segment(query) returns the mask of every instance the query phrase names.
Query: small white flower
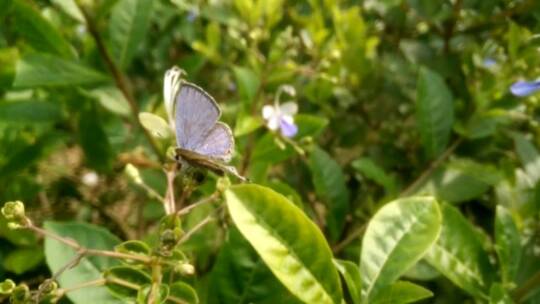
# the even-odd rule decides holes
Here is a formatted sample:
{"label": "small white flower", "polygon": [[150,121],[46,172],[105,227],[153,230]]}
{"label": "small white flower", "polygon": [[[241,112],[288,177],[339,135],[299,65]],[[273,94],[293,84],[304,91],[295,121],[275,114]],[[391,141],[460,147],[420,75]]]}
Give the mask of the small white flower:
{"label": "small white flower", "polygon": [[165,106],[170,124],[173,129],[175,128],[174,121],[174,108],[175,98],[180,88],[181,82],[181,78],[186,72],[175,66],[170,69],[166,71],[164,78],[163,93]]}
{"label": "small white flower", "polygon": [[94,187],[98,184],[99,180],[99,177],[96,172],[92,171],[91,171],[84,174],[83,175],[81,179],[83,184],[89,187]]}
{"label": "small white flower", "polygon": [[298,127],[294,123],[294,115],[298,112],[298,107],[296,103],[291,101],[283,104],[280,104],[276,101],[274,105],[265,105],[262,110],[263,117],[267,122],[267,126],[270,130],[275,131],[279,129],[282,135],[286,137],[292,137],[298,133]]}

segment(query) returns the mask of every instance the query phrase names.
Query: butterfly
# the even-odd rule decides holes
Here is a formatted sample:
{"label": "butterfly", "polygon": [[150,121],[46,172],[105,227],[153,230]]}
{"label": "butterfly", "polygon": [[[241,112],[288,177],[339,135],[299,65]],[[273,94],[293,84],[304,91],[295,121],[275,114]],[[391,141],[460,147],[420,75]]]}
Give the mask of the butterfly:
{"label": "butterfly", "polygon": [[184,167],[195,167],[207,169],[221,176],[227,173],[232,175],[243,181],[247,180],[243,176],[239,175],[234,167],[225,165],[231,160],[234,149],[234,138],[231,130],[228,125],[222,122],[218,121],[221,115],[221,110],[213,97],[199,87],[194,84],[181,80],[179,89],[176,95],[174,105],[174,117],[177,145],[176,150],[176,160]]}

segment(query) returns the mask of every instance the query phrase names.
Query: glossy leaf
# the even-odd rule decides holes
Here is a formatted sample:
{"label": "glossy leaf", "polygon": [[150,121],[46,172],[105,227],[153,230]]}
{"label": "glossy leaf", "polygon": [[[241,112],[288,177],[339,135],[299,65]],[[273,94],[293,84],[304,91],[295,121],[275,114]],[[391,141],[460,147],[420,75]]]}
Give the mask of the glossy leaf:
{"label": "glossy leaf", "polygon": [[57,86],[86,85],[100,83],[104,82],[108,80],[106,76],[96,71],[77,62],[66,60],[55,56],[44,54],[36,53],[26,55],[19,60],[17,64],[15,80],[13,86],[19,88],[28,88],[44,86]]}
{"label": "glossy leaf", "polygon": [[13,0],[12,14],[13,13],[18,26],[16,27],[18,32],[36,51],[58,55],[63,58],[74,59],[75,55],[70,44],[63,38],[59,30],[57,29],[42,16],[39,11],[28,2],[23,0]]}
{"label": "glossy leaf", "polygon": [[169,286],[169,295],[168,300],[165,301],[166,304],[171,304],[178,303],[181,301],[185,302],[185,304],[199,304],[199,299],[195,290],[189,285],[183,282],[176,282]]}
{"label": "glossy leaf", "polygon": [[[87,248],[106,250],[112,250],[114,246],[121,242],[119,239],[103,228],[85,223],[69,222],[65,223],[59,222],[45,222],[44,228],[59,235],[73,239],[79,244]],[[78,265],[65,271],[58,279],[60,287],[65,288],[76,286],[83,283],[101,278],[101,272],[110,267],[119,264],[115,259],[104,257],[93,256],[82,258]],[[74,249],[56,240],[49,238],[45,238],[45,255],[46,261],[52,273],[56,273],[59,270],[68,262],[72,260],[76,257],[76,253]],[[94,286],[80,289],[67,293],[67,297],[75,304],[84,304],[101,303],[105,304],[114,303],[122,303],[113,297],[104,286]]]}
{"label": "glossy leaf", "polygon": [[488,289],[494,273],[493,269],[488,259],[488,255],[482,247],[482,242],[477,233],[473,225],[454,207],[444,203],[441,208],[443,219],[442,229],[438,241],[434,244],[426,255],[425,259],[435,268],[455,284],[467,292],[477,297],[487,299]]}
{"label": "glossy leaf", "polygon": [[387,204],[376,213],[369,222],[363,239],[360,266],[362,281],[362,297],[364,302],[369,301],[375,297],[387,287],[394,283],[398,278],[423,257],[426,252],[437,239],[441,228],[441,215],[437,202],[432,197],[411,197],[396,200]]}
{"label": "glossy leaf", "polygon": [[349,294],[352,300],[353,304],[361,304],[361,288],[362,284],[360,274],[360,270],[357,264],[350,261],[342,260],[338,260],[334,260],[334,261],[338,270],[344,279],[345,283],[346,283]]}
{"label": "glossy leaf", "polygon": [[306,114],[298,114],[294,116],[295,122],[299,127],[298,134],[294,137],[298,138],[307,137],[307,136],[315,138],[319,136],[325,129],[329,122],[327,118],[323,117]]}
{"label": "glossy leaf", "polygon": [[404,304],[411,303],[425,299],[433,296],[433,293],[429,290],[423,287],[410,282],[404,281],[399,281],[384,289],[384,292],[379,293],[370,303],[377,304]]}
{"label": "glossy leaf", "polygon": [[113,113],[126,117],[131,114],[131,110],[128,102],[120,90],[114,87],[104,87],[96,89],[89,92],[89,95],[98,100],[101,105],[106,109]]}
{"label": "glossy leaf", "polygon": [[290,304],[301,303],[298,299],[289,292],[273,274],[249,243],[236,228],[232,227],[229,231],[226,243],[221,249],[215,265],[211,274],[210,283],[210,289],[214,291],[208,295],[208,304],[247,304],[251,303],[270,304],[277,303]]}
{"label": "glossy leaf", "polygon": [[153,4],[153,0],[119,0],[114,6],[112,10],[109,30],[111,43],[111,50],[117,63],[123,68],[127,67],[135,55],[146,35],[150,22]]}
{"label": "glossy leaf", "polygon": [[520,262],[521,254],[521,244],[519,232],[510,212],[504,207],[500,205],[496,206],[495,228],[495,234],[496,250],[499,260],[502,278],[504,283],[509,283],[513,282],[517,273]]}
{"label": "glossy leaf", "polygon": [[326,218],[327,226],[331,239],[335,240],[338,239],[345,223],[345,217],[348,211],[349,205],[349,193],[345,183],[345,177],[339,164],[326,152],[316,146],[310,155],[309,164],[312,174],[313,183],[317,194],[325,203],[328,209]]}
{"label": "glossy leaf", "polygon": [[330,249],[318,227],[297,207],[281,195],[267,188],[251,184],[234,186],[228,189],[225,194],[227,206],[234,222],[244,236],[250,243],[277,278],[295,295],[306,303],[328,303],[339,304],[342,300],[340,283],[337,271],[332,262],[332,255]]}
{"label": "glossy leaf", "polygon": [[428,156],[433,158],[440,154],[448,144],[454,120],[453,99],[451,92],[445,83],[443,78],[435,72],[425,68],[421,68],[419,74],[417,85],[416,108],[416,112],[417,126],[421,136],[421,140],[425,151]]}

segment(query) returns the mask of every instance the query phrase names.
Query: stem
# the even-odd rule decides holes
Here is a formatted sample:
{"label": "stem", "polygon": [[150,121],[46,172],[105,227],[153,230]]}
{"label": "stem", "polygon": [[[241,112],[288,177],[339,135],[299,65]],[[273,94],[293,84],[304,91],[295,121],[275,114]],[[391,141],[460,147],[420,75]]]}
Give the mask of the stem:
{"label": "stem", "polygon": [[27,226],[26,227],[40,235],[54,239],[68,246],[73,248],[79,252],[79,255],[86,255],[103,256],[122,259],[129,259],[143,262],[144,263],[151,263],[151,258],[146,256],[140,255],[127,254],[118,252],[112,251],[93,249],[89,249],[82,246],[76,242],[72,240],[58,235],[51,232],[35,226],[28,220]]}
{"label": "stem", "polygon": [[525,300],[526,300],[528,294],[535,289],[535,288],[540,287],[540,271],[538,271],[522,285],[522,286],[515,290],[513,297],[516,303],[519,303]]}
{"label": "stem", "polygon": [[139,290],[141,286],[132,283],[124,280],[122,279],[117,278],[113,277],[115,278],[110,278],[106,279],[106,282],[108,282],[120,285],[124,287],[129,288],[135,290]]}
{"label": "stem", "polygon": [[182,209],[178,211],[177,210],[177,215],[180,216],[184,215],[188,213],[192,210],[199,206],[203,205],[207,203],[215,201],[219,196],[220,195],[216,192],[209,196],[198,201],[190,205],[189,205]]}
{"label": "stem", "polygon": [[152,266],[152,283],[151,288],[148,299],[148,304],[155,304],[160,302],[159,299],[160,294],[159,287],[161,283],[162,279],[161,265],[159,264],[159,260],[154,264]]}
{"label": "stem", "polygon": [[436,159],[430,165],[419,177],[400,194],[400,197],[404,197],[409,195],[415,192],[418,187],[422,185],[431,175],[455,150],[459,146],[463,140],[462,138],[458,138],[455,142]]}
{"label": "stem", "polygon": [[157,156],[161,162],[165,161],[164,155],[160,151],[160,150],[149,131],[143,127],[138,118],[139,108],[131,91],[127,79],[114,62],[105,45],[93,20],[85,6],[80,3],[80,1],[76,1],[78,6],[80,9],[86,22],[88,29],[96,44],[99,53],[103,59],[109,71],[113,77],[116,85],[122,93],[130,106],[133,117],[138,127],[142,129],[144,134],[148,141],[153,151]]}
{"label": "stem", "polygon": [[72,287],[60,289],[60,294],[63,295],[69,292],[71,292],[80,289],[93,286],[100,286],[105,284],[106,282],[106,280],[102,278],[86,282]]}
{"label": "stem", "polygon": [[[188,240],[192,235],[205,226],[205,225],[214,220],[213,218],[213,214],[210,214],[204,219],[196,225],[183,236],[180,240],[178,244],[181,244]],[[215,210],[219,210],[219,207],[218,209]]]}
{"label": "stem", "polygon": [[166,214],[170,214],[174,213],[176,209],[176,205],[174,193],[174,182],[176,175],[177,167],[177,166],[176,162],[171,170],[166,170],[165,172],[167,179],[167,188],[164,200],[164,203]]}
{"label": "stem", "polygon": [[336,254],[343,250],[346,246],[359,237],[363,234],[366,228],[366,224],[364,224],[356,229],[351,233],[342,241],[334,246],[333,245],[332,251]]}

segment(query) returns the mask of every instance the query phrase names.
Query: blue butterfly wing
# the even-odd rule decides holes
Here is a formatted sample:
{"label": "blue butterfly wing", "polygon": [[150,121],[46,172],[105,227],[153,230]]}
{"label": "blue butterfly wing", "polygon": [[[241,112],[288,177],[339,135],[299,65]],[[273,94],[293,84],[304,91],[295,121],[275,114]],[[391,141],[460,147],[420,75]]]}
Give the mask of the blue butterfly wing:
{"label": "blue butterfly wing", "polygon": [[184,149],[195,151],[207,137],[210,131],[215,127],[221,113],[220,109],[212,97],[200,88],[190,83],[182,82],[180,90],[176,97],[175,110],[176,138],[178,146]]}
{"label": "blue butterfly wing", "polygon": [[211,130],[209,131],[204,139],[193,151],[206,156],[226,162],[230,161],[234,147],[234,138],[232,134],[231,129],[226,124],[221,122],[217,122]]}

